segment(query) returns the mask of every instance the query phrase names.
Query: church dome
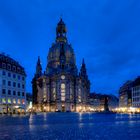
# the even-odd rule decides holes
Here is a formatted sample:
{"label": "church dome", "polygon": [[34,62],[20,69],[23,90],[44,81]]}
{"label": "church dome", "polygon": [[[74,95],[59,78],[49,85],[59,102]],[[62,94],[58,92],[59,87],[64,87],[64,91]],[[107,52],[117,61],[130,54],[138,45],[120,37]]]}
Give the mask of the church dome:
{"label": "church dome", "polygon": [[74,67],[75,65],[75,56],[74,51],[70,44],[69,45],[67,40],[66,33],[66,28],[65,24],[61,18],[58,24],[57,23],[56,34],[56,42],[52,44],[51,48],[49,49],[48,58],[47,57],[48,62],[47,69],[48,67],[51,68],[55,68],[55,69],[59,67],[61,62],[60,61],[62,60],[60,60],[62,45],[64,49],[65,65],[66,65],[70,67]]}
{"label": "church dome", "polygon": [[[63,44],[59,43],[55,43],[55,45],[54,43],[50,49],[49,48],[48,60],[48,64],[53,66],[56,67],[60,64],[60,59],[61,45]],[[72,45],[66,44],[64,44],[64,49],[66,60],[66,64],[70,64],[68,65],[72,64],[70,65],[75,65],[75,57],[74,52],[71,46]]]}

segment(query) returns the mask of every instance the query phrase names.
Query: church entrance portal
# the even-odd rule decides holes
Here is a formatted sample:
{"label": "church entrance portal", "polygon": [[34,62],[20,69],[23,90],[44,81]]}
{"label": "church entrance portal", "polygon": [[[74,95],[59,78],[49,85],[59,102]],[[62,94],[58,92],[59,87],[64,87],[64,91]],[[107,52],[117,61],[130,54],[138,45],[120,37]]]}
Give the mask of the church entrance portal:
{"label": "church entrance portal", "polygon": [[65,105],[62,105],[62,112],[65,112]]}

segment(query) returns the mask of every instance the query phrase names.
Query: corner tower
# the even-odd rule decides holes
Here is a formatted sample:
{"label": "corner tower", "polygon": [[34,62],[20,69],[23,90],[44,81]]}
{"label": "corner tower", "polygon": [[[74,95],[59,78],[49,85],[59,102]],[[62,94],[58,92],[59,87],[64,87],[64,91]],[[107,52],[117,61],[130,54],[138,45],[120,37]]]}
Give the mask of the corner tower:
{"label": "corner tower", "polygon": [[83,58],[82,64],[79,75],[82,77],[86,79],[89,78],[87,76],[87,72],[85,62]]}
{"label": "corner tower", "polygon": [[38,92],[37,83],[37,79],[42,76],[42,68],[40,58],[38,55],[38,59],[36,65],[36,71],[33,79],[32,80],[32,89],[33,103],[35,105],[37,105],[38,101],[37,100]]}
{"label": "corner tower", "polygon": [[39,77],[42,75],[42,68],[41,63],[39,55],[38,58],[36,66],[36,76]]}

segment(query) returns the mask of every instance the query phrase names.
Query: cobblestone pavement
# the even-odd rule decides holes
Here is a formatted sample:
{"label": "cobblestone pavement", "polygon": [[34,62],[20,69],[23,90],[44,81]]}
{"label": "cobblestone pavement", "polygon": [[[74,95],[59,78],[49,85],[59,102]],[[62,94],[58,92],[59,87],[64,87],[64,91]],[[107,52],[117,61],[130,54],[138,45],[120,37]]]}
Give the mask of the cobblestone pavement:
{"label": "cobblestone pavement", "polygon": [[35,115],[19,117],[17,116],[9,117],[11,116],[0,116],[0,140],[129,140],[140,140],[140,115],[132,115],[110,114],[105,114],[83,113],[52,113],[44,114],[46,113],[43,114]]}

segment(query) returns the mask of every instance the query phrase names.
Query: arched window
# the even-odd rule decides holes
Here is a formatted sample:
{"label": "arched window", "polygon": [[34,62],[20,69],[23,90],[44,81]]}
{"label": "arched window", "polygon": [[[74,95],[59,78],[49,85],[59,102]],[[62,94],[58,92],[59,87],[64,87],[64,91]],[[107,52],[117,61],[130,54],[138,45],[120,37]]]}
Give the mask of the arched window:
{"label": "arched window", "polygon": [[62,83],[61,86],[61,101],[65,101],[65,88],[66,88],[64,83]]}

